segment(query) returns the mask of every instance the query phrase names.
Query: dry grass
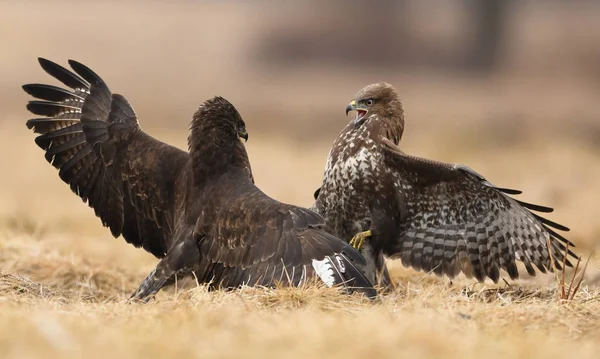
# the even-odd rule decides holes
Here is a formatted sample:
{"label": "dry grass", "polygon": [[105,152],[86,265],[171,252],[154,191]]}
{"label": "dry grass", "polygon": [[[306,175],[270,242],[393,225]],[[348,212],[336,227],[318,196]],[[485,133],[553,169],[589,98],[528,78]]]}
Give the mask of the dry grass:
{"label": "dry grass", "polygon": [[[400,357],[428,358],[453,356],[465,358],[498,357],[559,358],[570,356],[595,358],[600,350],[600,294],[597,256],[592,258],[578,290],[565,301],[561,286],[552,274],[498,285],[480,285],[461,277],[453,282],[404,269],[396,261],[390,262],[392,276],[400,283],[396,292],[373,304],[359,297],[342,296],[335,290],[319,288],[267,290],[246,288],[232,292],[209,292],[203,287],[188,286],[178,291],[170,290],[159,293],[157,300],[146,305],[126,304],[126,299],[157,262],[149,255],[111,237],[87,207],[58,179],[54,170],[46,164],[24,126],[3,124],[12,141],[0,143],[1,153],[19,153],[19,158],[0,157],[0,167],[11,169],[11,175],[0,178],[0,357],[88,358],[246,357],[250,358],[367,357],[395,358]],[[443,150],[423,142],[420,153],[437,158],[444,156],[460,158],[498,183],[523,189],[527,200],[558,206],[559,210],[551,218],[574,228],[571,236],[582,256],[598,246],[599,225],[594,212],[599,184],[587,178],[598,178],[598,155],[577,143],[554,143],[547,147],[533,139],[527,145],[517,144],[503,151],[470,140]],[[316,142],[301,145],[253,134],[248,146],[258,184],[276,198],[307,205],[320,176],[329,142]],[[184,147],[185,131],[157,132],[157,137]],[[551,165],[567,151],[566,172]],[[566,292],[573,272],[566,273]],[[468,147],[480,149],[477,153],[467,151]]]}
{"label": "dry grass", "polygon": [[[23,155],[23,171],[16,171],[12,180],[30,184],[26,187],[15,186],[3,206],[6,213],[0,224],[0,358],[139,357],[155,358],[180,357],[216,358],[235,357],[261,358],[344,357],[403,357],[425,358],[453,356],[467,358],[494,357],[560,358],[568,355],[595,358],[600,347],[600,290],[598,286],[597,257],[593,258],[580,287],[566,301],[560,284],[552,274],[496,285],[475,283],[464,278],[453,281],[404,269],[396,260],[389,263],[392,275],[399,283],[397,290],[373,303],[359,297],[342,296],[335,289],[315,288],[266,290],[247,288],[231,292],[208,292],[206,288],[189,283],[178,290],[173,288],[159,293],[157,300],[145,305],[127,304],[125,300],[157,262],[151,256],[111,237],[98,223],[92,212],[70,193],[46,164],[27,136],[23,136],[17,147]],[[292,194],[286,186],[269,181],[270,166],[283,164],[292,155],[285,144],[269,144],[259,136],[251,152],[260,183],[277,198],[309,197],[311,186],[305,183]],[[594,246],[593,235],[580,230],[580,254]],[[566,291],[574,272],[567,272],[565,282]],[[290,184],[300,185],[305,178],[300,175]],[[574,220],[578,214],[567,211],[563,215]],[[12,159],[5,159],[3,165],[19,165]],[[275,148],[279,156],[268,155]],[[14,198],[22,198],[16,208]],[[26,168],[36,168],[28,174]],[[327,150],[324,143],[319,151]]]}
{"label": "dry grass", "polygon": [[[342,296],[335,289],[315,288],[270,290],[246,288],[231,292],[207,292],[206,288],[189,283],[180,290],[170,289],[158,294],[157,300],[146,305],[126,304],[126,299],[157,262],[150,255],[110,236],[99,224],[92,211],[79,201],[58,178],[31,141],[33,136],[20,128],[5,125],[6,133],[11,134],[12,143],[0,143],[0,151],[20,153],[19,159],[0,157],[0,166],[13,169],[13,175],[0,177],[3,200],[0,218],[0,358],[139,357],[156,358],[179,357],[218,358],[233,357],[264,358],[341,357],[425,358],[453,356],[466,358],[495,357],[559,358],[569,355],[594,358],[600,349],[600,294],[597,256],[592,258],[578,290],[566,300],[561,286],[552,274],[497,285],[479,284],[461,277],[453,281],[404,269],[396,260],[389,263],[392,275],[400,284],[395,292],[372,304],[361,297]],[[297,203],[309,203],[314,181],[318,181],[328,143],[314,143],[301,158],[295,155],[295,147],[284,141],[274,141],[255,135],[248,145],[258,183],[274,197]],[[598,223],[588,223],[577,204],[593,201],[585,196],[590,192],[598,193],[595,187],[550,190],[553,180],[531,177],[550,161],[555,152],[529,152],[518,147],[499,155],[484,148],[486,158],[513,158],[512,169],[526,179],[520,187],[535,198],[556,192],[562,204],[556,219],[575,228],[572,238],[576,241],[578,253],[585,255],[597,245]],[[493,178],[511,178],[502,171],[503,164],[491,165],[477,154],[464,160]],[[183,131],[158,134],[165,141],[182,144]],[[584,160],[569,164],[580,173],[596,173]],[[536,158],[536,166],[527,165],[527,159],[516,160],[518,151]],[[566,273],[565,290],[569,291],[571,271]],[[459,147],[454,147],[454,154],[466,153]],[[293,167],[298,170],[291,181],[289,176]],[[275,175],[271,168],[279,168],[284,171]],[[569,151],[578,151],[576,146],[568,145]],[[291,167],[289,158],[298,158]]]}
{"label": "dry grass", "polygon": [[450,285],[447,281],[395,269],[394,276],[402,282],[395,292],[374,303],[358,296],[349,297],[327,288],[280,289],[274,290],[246,288],[231,292],[209,292],[202,286],[161,293],[156,300],[146,305],[124,303],[145,273],[133,263],[123,267],[113,266],[108,258],[85,258],[51,250],[45,241],[30,234],[12,232],[0,242],[2,250],[0,284],[0,356],[4,358],[42,357],[50,358],[91,357],[135,357],[162,358],[179,356],[204,358],[209,357],[362,357],[371,355],[384,358],[408,357],[505,357],[556,358],[577,353],[577,357],[595,357],[600,348],[596,338],[600,333],[600,291],[584,284],[571,301],[557,300],[557,286],[521,283],[488,288],[461,279]]}

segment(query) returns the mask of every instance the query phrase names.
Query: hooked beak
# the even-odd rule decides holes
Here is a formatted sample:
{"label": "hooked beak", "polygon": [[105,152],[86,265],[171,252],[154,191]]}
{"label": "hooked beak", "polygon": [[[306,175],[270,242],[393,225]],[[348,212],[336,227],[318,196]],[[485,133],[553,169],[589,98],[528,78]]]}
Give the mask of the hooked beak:
{"label": "hooked beak", "polygon": [[345,110],[345,112],[346,116],[347,116],[349,112],[355,110],[356,104],[355,100],[352,100],[348,105]]}
{"label": "hooked beak", "polygon": [[246,130],[240,130],[238,131],[238,135],[241,139],[242,137],[247,143],[248,137],[248,132],[247,134]]}
{"label": "hooked beak", "polygon": [[359,127],[366,119],[365,117],[368,111],[366,108],[360,107],[360,105],[357,106],[356,102],[357,101],[353,100],[348,104],[345,111],[347,116],[350,111],[356,111],[356,116],[353,121],[355,129]]}

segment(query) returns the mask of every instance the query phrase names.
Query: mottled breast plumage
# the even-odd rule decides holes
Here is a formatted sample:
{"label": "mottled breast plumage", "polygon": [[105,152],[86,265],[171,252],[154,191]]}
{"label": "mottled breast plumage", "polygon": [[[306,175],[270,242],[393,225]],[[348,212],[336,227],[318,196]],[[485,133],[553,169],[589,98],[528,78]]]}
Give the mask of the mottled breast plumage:
{"label": "mottled breast plumage", "polygon": [[320,213],[327,213],[327,226],[332,232],[346,240],[350,239],[355,233],[365,230],[370,224],[369,210],[364,198],[360,194],[366,191],[380,190],[379,173],[382,167],[383,156],[377,149],[377,144],[371,137],[371,132],[365,127],[354,129],[349,125],[336,140],[329,154],[325,169],[324,180],[319,197],[317,209]]}

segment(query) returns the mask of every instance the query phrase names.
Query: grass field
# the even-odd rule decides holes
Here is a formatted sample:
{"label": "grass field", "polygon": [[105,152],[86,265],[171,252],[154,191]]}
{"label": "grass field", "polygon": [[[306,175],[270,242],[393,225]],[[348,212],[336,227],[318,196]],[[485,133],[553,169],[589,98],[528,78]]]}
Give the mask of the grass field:
{"label": "grass field", "polygon": [[[343,68],[278,70],[262,73],[241,59],[242,47],[252,43],[251,25],[260,17],[248,15],[249,8],[203,6],[201,23],[191,4],[145,6],[67,2],[71,10],[65,12],[43,2],[0,2],[0,39],[4,45],[0,59],[0,154],[0,358],[172,358],[446,358],[597,358],[600,351],[600,256],[592,255],[579,289],[572,300],[561,300],[560,280],[550,274],[516,281],[478,284],[461,276],[453,281],[404,269],[398,261],[389,260],[392,277],[399,283],[396,291],[372,303],[360,297],[343,296],[334,289],[314,288],[268,290],[247,288],[231,292],[210,292],[192,282],[162,292],[148,305],[124,303],[158,261],[149,254],[112,237],[88,208],[60,181],[55,170],[45,162],[24,122],[31,116],[23,109],[28,98],[18,87],[23,83],[48,81],[34,59],[43,55],[65,64],[67,57],[84,61],[131,101],[145,130],[160,139],[186,149],[187,123],[198,104],[214,94],[224,95],[236,105],[247,123],[250,139],[247,146],[257,184],[270,195],[282,201],[308,206],[319,183],[329,146],[347,119],[342,112],[354,92],[367,83],[385,78],[399,88],[408,115],[403,150],[420,156],[467,164],[499,186],[524,190],[523,200],[557,208],[548,218],[573,228],[569,236],[585,260],[600,249],[600,181],[600,115],[598,82],[587,78],[537,75],[528,78],[517,72],[484,79]],[[68,45],[63,41],[66,28],[84,29],[70,34]],[[566,282],[570,282],[573,272],[567,271]]]}
{"label": "grass field", "polygon": [[41,234],[31,227],[24,230],[6,233],[1,241],[0,308],[0,355],[4,358],[42,357],[46,358],[105,357],[121,358],[130,357],[164,358],[178,356],[200,358],[246,357],[250,358],[357,357],[369,356],[391,358],[402,356],[421,358],[456,356],[464,358],[495,357],[554,358],[573,356],[580,358],[595,358],[599,349],[600,290],[584,284],[573,300],[561,302],[553,281],[520,282],[495,289],[458,279],[451,286],[447,281],[415,274],[393,267],[392,274],[401,283],[396,292],[373,304],[360,297],[346,297],[331,289],[317,288],[268,290],[246,288],[229,293],[208,291],[203,287],[161,293],[157,300],[146,305],[124,304],[127,296],[144,276],[152,263],[150,259],[129,251],[98,251],[92,238],[62,234]]}
{"label": "grass field", "polygon": [[[18,161],[8,156],[3,158],[2,168],[11,168],[12,175],[2,177],[5,200],[0,233],[0,358],[138,357],[159,358],[180,356],[201,358],[212,357],[300,358],[305,357],[406,357],[424,358],[453,356],[468,358],[490,357],[557,358],[572,355],[595,358],[600,348],[600,299],[598,257],[593,257],[580,289],[572,300],[561,302],[559,286],[552,274],[493,286],[461,278],[450,284],[448,280],[406,270],[396,261],[390,261],[392,276],[400,283],[396,291],[373,304],[360,297],[346,297],[331,289],[318,288],[267,290],[246,288],[232,292],[207,292],[206,288],[189,283],[178,290],[171,289],[160,293],[156,300],[146,305],[126,304],[125,300],[157,262],[152,256],[111,237],[85,205],[69,191],[43,159],[24,126],[8,127],[14,141],[12,145],[0,144],[0,151],[8,153],[9,148],[20,156]],[[288,160],[295,157],[294,147],[284,143],[272,143],[257,134],[248,145],[258,183],[273,196],[294,202],[310,202],[311,179],[319,177],[326,142],[292,166]],[[598,229],[591,213],[591,225],[578,206],[593,189],[558,189],[554,199],[561,204],[555,219],[574,226],[573,238],[582,254],[587,255],[595,246],[593,239]],[[564,183],[555,179],[525,180],[527,199],[540,200],[552,191],[544,187]],[[525,149],[493,156],[495,165],[488,167],[483,159],[474,160],[474,166],[495,178],[503,178],[502,157]],[[534,177],[551,159],[538,154],[539,167],[520,164],[513,171]],[[175,138],[187,136],[183,130],[178,133],[161,137],[176,143]],[[298,170],[291,183],[284,180],[294,168]],[[285,170],[274,179],[271,167]],[[582,166],[585,175],[593,169]]]}

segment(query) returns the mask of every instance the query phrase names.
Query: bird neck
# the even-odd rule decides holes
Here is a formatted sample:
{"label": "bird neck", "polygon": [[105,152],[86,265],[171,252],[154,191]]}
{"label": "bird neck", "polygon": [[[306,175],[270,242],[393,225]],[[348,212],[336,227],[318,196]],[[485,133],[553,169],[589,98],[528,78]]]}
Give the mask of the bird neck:
{"label": "bird neck", "polygon": [[398,98],[394,98],[396,99],[391,100],[385,108],[380,114],[382,119],[383,124],[382,128],[384,133],[380,134],[392,141],[397,145],[401,139],[403,134],[405,122],[404,111],[402,104]]}
{"label": "bird neck", "polygon": [[385,126],[383,126],[385,132],[384,135],[385,137],[394,142],[394,144],[398,145],[402,137],[404,128],[404,116],[402,115],[401,117],[388,119],[385,122]]}
{"label": "bird neck", "polygon": [[188,140],[189,148],[193,170],[194,181],[197,185],[201,185],[211,181],[217,180],[230,171],[242,169],[250,172],[250,166],[248,156],[244,146],[241,141],[228,133],[224,133],[215,128],[205,131],[201,128],[194,128],[192,131]]}

